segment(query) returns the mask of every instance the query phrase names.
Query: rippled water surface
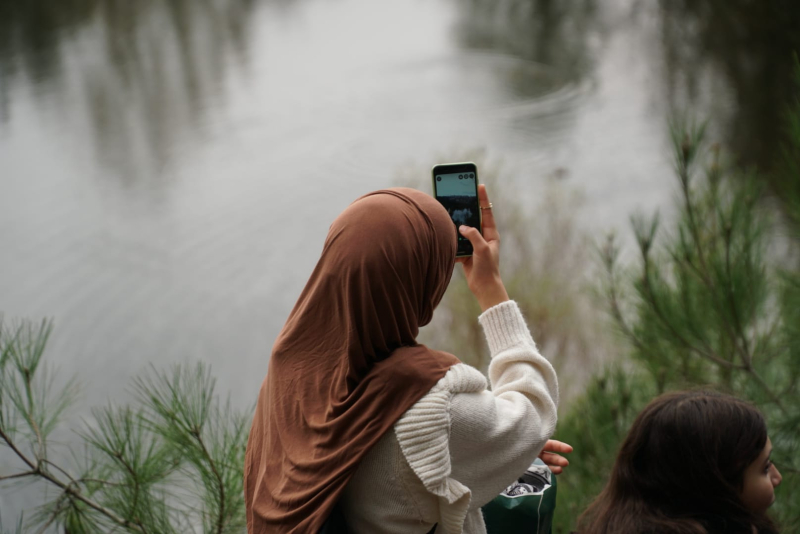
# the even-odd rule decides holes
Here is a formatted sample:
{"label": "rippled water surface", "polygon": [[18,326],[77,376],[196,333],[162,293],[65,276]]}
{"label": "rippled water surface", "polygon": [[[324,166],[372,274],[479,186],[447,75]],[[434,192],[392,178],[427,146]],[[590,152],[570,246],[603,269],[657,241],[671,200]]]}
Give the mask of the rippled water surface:
{"label": "rippled water surface", "polygon": [[[432,164],[460,158],[469,150],[484,150],[489,161],[502,163],[505,178],[531,210],[547,184],[583,191],[586,202],[575,215],[594,234],[625,226],[629,212],[667,205],[673,190],[666,120],[681,81],[665,77],[664,27],[661,12],[650,2],[405,0],[397,3],[354,0],[121,2],[113,0],[70,0],[63,9],[18,7],[0,35],[0,310],[8,317],[53,318],[56,326],[49,350],[50,359],[82,381],[86,406],[125,396],[126,381],[145,367],[199,358],[210,363],[221,386],[239,406],[252,402],[265,372],[271,344],[314,264],[330,221],[352,200],[367,191],[393,185],[399,175],[417,169],[423,180]],[[734,106],[735,93],[725,81],[701,69],[693,82],[693,95],[713,95],[709,110],[724,114]]]}

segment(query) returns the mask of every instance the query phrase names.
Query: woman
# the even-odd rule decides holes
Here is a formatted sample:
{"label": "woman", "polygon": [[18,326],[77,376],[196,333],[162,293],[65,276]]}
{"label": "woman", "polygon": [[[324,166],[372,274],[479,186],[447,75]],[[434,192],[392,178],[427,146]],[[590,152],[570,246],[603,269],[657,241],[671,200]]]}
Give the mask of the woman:
{"label": "woman", "polygon": [[[479,187],[479,198],[483,212],[483,236],[474,228],[460,227],[461,233],[473,243],[474,256],[462,262],[468,283],[484,312],[481,319],[493,357],[489,371],[493,392],[482,374],[449,354],[432,350],[415,342],[420,327],[428,323],[450,280],[455,261],[456,233],[445,209],[427,194],[404,188],[377,191],[355,201],[332,223],[319,261],[274,346],[267,376],[261,389],[246,454],[245,481],[249,533],[317,533],[322,528],[352,532],[425,534],[435,528],[437,533],[486,532],[479,509],[523,473],[547,443],[551,452],[569,452],[569,446],[547,440],[555,428],[558,393],[554,369],[537,351],[516,305],[509,300],[498,271],[499,241],[485,187]],[[557,471],[568,462],[554,453],[542,456]]]}
{"label": "woman", "polygon": [[728,395],[707,391],[685,391],[665,394],[652,401],[637,417],[620,449],[607,486],[579,519],[579,534],[644,533],[721,533],[764,534],[777,532],[776,526],[765,513],[774,500],[774,488],[781,483],[781,475],[769,458],[772,449],[763,415],[752,405]]}

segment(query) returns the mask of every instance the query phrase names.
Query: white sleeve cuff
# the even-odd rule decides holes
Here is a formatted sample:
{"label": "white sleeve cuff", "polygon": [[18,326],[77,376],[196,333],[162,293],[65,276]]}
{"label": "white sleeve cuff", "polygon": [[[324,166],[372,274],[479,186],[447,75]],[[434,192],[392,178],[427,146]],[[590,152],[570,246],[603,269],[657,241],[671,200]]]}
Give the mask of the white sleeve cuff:
{"label": "white sleeve cuff", "polygon": [[489,348],[493,357],[504,350],[523,343],[531,343],[535,345],[519,308],[515,301],[510,300],[501,303],[490,308],[480,315],[478,319],[484,330]]}

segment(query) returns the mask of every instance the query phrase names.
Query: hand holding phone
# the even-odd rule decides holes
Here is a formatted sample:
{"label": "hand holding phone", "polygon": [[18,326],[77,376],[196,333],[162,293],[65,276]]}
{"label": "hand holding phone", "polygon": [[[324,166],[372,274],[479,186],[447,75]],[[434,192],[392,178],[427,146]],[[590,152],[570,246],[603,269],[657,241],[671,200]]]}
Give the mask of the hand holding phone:
{"label": "hand holding phone", "polygon": [[462,263],[469,288],[476,297],[483,311],[508,300],[509,297],[502,281],[499,268],[499,234],[496,227],[489,198],[484,185],[478,185],[478,192],[479,206],[483,208],[482,222],[483,226],[483,235],[475,228],[463,225],[459,229],[461,234],[470,241],[473,252],[471,256],[457,259]]}
{"label": "hand holding phone", "polygon": [[485,186],[479,184],[476,164],[470,162],[442,164],[433,167],[433,186],[434,196],[447,210],[453,222],[458,238],[457,259],[463,266],[468,285],[484,311],[493,306],[509,299],[499,272],[499,237]]}

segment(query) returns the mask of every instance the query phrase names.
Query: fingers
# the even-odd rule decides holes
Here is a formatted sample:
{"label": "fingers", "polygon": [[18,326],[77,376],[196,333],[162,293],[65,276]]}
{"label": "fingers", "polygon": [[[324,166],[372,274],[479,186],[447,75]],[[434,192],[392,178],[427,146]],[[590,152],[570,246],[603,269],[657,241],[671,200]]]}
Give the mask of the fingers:
{"label": "fingers", "polygon": [[547,452],[570,453],[574,450],[572,446],[564,442],[559,441],[550,439],[545,444],[543,450]]}
{"label": "fingers", "polygon": [[559,474],[563,473],[564,468],[569,465],[569,461],[558,453],[562,453],[567,454],[573,451],[573,447],[566,443],[555,440],[548,440],[545,445],[544,450],[539,454],[539,458],[547,465],[554,474]]}
{"label": "fingers", "polygon": [[[493,214],[492,209],[481,209],[483,237],[488,241],[497,240],[499,237]],[[488,208],[491,204],[484,184],[479,184],[478,189],[478,197],[480,208]]]}
{"label": "fingers", "polygon": [[547,466],[553,474],[559,475],[563,473],[565,469],[559,466],[549,465]]}
{"label": "fingers", "polygon": [[540,453],[539,457],[548,467],[553,473],[557,474],[561,474],[565,467],[569,466],[569,461],[564,457],[554,453],[542,452],[544,453]]}
{"label": "fingers", "polygon": [[482,223],[481,221],[482,231],[463,225],[459,226],[459,232],[471,242],[474,250],[478,250],[483,247],[489,242],[499,240],[499,236],[490,204],[485,185],[481,184],[478,187],[478,202],[481,209]]}
{"label": "fingers", "polygon": [[458,230],[465,237],[469,240],[473,247],[473,251],[476,252],[482,251],[487,245],[486,241],[479,231],[475,228],[464,225],[461,225]]}

